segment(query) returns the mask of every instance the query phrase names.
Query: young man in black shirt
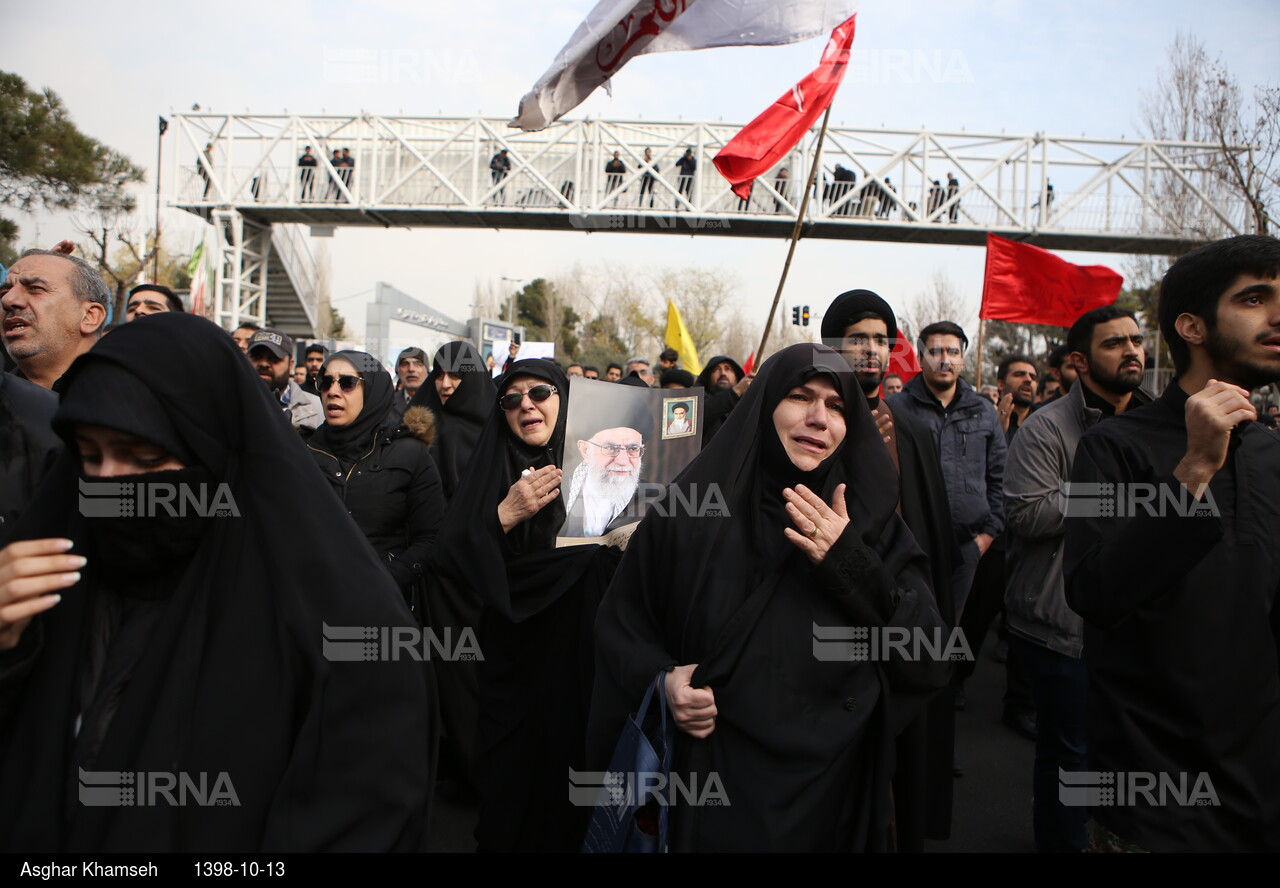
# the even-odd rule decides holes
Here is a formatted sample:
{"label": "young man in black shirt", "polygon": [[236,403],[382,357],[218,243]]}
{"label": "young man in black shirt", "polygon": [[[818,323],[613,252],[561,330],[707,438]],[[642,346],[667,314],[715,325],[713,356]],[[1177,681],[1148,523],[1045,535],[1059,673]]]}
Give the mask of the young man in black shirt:
{"label": "young man in black shirt", "polygon": [[1068,504],[1064,570],[1068,605],[1085,620],[1084,653],[1089,675],[1088,744],[1093,783],[1080,794],[1093,805],[1090,846],[1099,850],[1202,851],[1280,851],[1280,678],[1277,650],[1280,633],[1280,441],[1259,424],[1249,391],[1280,379],[1280,239],[1247,234],[1219,241],[1185,255],[1171,267],[1162,282],[1158,319],[1178,376],[1157,401],[1094,426],[1082,437],[1073,466],[1071,500],[1081,484],[1099,486],[1088,518]]}

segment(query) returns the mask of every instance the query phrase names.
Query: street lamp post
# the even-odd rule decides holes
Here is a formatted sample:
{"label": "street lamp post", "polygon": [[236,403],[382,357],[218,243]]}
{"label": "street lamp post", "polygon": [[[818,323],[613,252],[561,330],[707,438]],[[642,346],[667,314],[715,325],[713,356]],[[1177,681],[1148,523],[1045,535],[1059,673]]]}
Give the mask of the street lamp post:
{"label": "street lamp post", "polygon": [[152,278],[154,282],[159,283],[158,269],[159,265],[161,241],[160,201],[162,149],[162,139],[168,128],[168,122],[163,116],[159,116],[158,121],[157,153],[155,199],[155,233]]}

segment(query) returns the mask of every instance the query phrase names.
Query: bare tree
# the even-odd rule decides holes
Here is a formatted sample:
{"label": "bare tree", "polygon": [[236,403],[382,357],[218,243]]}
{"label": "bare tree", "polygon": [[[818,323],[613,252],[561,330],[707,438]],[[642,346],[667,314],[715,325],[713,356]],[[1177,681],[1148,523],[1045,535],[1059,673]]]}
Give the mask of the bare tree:
{"label": "bare tree", "polygon": [[114,292],[112,317],[118,321],[124,318],[127,291],[140,280],[150,280],[153,267],[159,272],[157,282],[179,290],[187,285],[186,257],[169,253],[157,244],[154,229],[135,228],[132,202],[121,205],[102,204],[86,217],[72,216],[72,224],[88,243],[81,243],[80,250],[89,261],[93,262]]}
{"label": "bare tree", "polygon": [[[1167,65],[1159,71],[1156,85],[1141,97],[1141,128],[1154,139],[1213,143],[1217,148],[1203,154],[1187,153],[1177,158],[1189,171],[1205,173],[1192,179],[1208,201],[1221,207],[1233,200],[1243,201],[1248,211],[1248,223],[1256,233],[1268,233],[1274,223],[1274,208],[1280,192],[1280,88],[1258,86],[1249,95],[1221,61],[1210,58],[1203,44],[1188,33],[1178,33],[1169,49]],[[1207,242],[1224,236],[1229,230],[1217,216],[1204,210],[1204,203],[1185,180],[1171,173],[1164,173],[1155,183],[1160,210],[1174,229],[1193,242]]]}

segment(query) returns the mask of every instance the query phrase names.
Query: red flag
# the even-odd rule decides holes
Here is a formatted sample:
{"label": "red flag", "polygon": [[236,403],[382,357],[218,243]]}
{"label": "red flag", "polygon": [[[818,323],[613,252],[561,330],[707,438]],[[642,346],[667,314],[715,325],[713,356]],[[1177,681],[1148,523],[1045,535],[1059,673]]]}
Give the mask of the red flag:
{"label": "red flag", "polygon": [[731,184],[733,192],[743,200],[749,199],[753,182],[783,159],[795,146],[830,104],[844,76],[855,29],[856,14],[835,28],[827,43],[819,66],[738,133],[714,158],[714,165]]}
{"label": "red flag", "polygon": [[921,372],[918,356],[908,339],[899,330],[899,337],[891,350],[886,375],[896,374],[906,383]]}
{"label": "red flag", "polygon": [[1025,323],[1069,327],[1084,313],[1094,308],[1114,303],[1123,284],[1123,276],[1108,267],[1100,265],[1080,266],[1068,262],[1043,249],[988,234],[985,276],[980,318]]}
{"label": "red flag", "polygon": [[754,350],[743,365],[743,369],[744,375],[748,375],[753,371],[755,364],[755,354]]}

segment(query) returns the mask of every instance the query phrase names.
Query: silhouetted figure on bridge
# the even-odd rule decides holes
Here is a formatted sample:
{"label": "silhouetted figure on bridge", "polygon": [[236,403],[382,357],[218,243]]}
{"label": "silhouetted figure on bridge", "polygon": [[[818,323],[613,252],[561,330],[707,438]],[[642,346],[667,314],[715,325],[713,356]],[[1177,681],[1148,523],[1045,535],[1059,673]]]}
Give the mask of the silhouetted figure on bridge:
{"label": "silhouetted figure on bridge", "polygon": [[678,188],[680,195],[686,198],[692,204],[692,197],[693,179],[697,165],[697,161],[693,154],[693,148],[687,148],[684,155],[675,163],[679,171],[678,182]]}
{"label": "silhouetted figure on bridge", "polygon": [[316,168],[318,164],[316,157],[312,155],[310,146],[305,146],[304,153],[298,160],[300,188],[300,200],[304,202],[312,201]]}

